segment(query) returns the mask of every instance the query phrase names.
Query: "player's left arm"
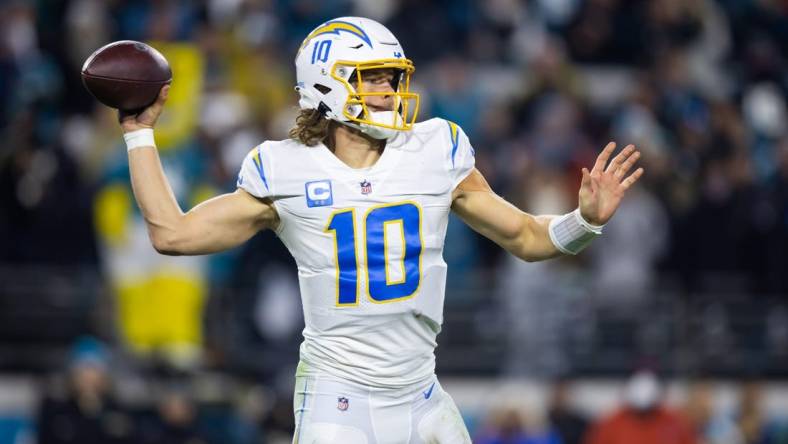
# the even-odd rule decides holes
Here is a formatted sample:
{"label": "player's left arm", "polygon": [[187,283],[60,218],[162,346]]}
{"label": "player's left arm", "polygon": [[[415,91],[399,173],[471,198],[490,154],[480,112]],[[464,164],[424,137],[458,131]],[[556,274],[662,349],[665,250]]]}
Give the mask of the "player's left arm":
{"label": "player's left arm", "polygon": [[[643,168],[639,168],[627,176],[641,154],[630,144],[607,164],[616,146],[612,141],[601,151],[591,171],[583,167],[577,214],[570,213],[564,216],[532,215],[522,211],[494,193],[480,172],[476,168],[454,189],[452,208],[458,216],[477,232],[492,240],[512,254],[526,261],[536,261],[548,259],[563,253],[574,253],[601,231],[601,227],[613,216],[625,193],[643,175]],[[570,219],[579,215],[581,220]],[[551,237],[551,221],[554,225]],[[581,230],[591,230],[584,234]]]}

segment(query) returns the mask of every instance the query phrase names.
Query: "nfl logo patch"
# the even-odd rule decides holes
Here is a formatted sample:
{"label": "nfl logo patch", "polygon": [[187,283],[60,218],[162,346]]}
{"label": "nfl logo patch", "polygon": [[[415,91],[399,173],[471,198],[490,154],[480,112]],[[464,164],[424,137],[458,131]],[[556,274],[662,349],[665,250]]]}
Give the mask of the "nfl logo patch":
{"label": "nfl logo patch", "polygon": [[339,397],[337,406],[338,410],[342,411],[346,411],[347,410],[349,406],[349,402],[347,398],[345,397]]}
{"label": "nfl logo patch", "polygon": [[371,193],[371,184],[369,181],[365,180],[360,183],[361,191],[362,194],[366,195]]}

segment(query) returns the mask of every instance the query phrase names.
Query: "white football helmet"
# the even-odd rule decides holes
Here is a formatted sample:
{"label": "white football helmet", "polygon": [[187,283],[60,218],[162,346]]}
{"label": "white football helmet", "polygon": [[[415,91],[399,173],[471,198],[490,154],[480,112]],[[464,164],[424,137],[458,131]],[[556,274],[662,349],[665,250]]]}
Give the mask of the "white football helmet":
{"label": "white football helmet", "polygon": [[[415,69],[412,61],[405,58],[403,49],[394,35],[383,25],[373,20],[359,17],[342,17],[323,23],[310,33],[303,42],[296,56],[297,90],[300,95],[299,105],[301,109],[317,109],[326,117],[358,129],[375,138],[386,139],[393,137],[398,131],[410,130],[415,122],[419,105],[419,95],[409,92],[410,78]],[[394,92],[370,92],[362,90],[362,71],[392,67],[396,74],[393,84]],[[382,95],[394,96],[394,110],[387,112],[370,112],[365,102],[365,97]],[[355,76],[356,89],[350,83],[351,76]]]}

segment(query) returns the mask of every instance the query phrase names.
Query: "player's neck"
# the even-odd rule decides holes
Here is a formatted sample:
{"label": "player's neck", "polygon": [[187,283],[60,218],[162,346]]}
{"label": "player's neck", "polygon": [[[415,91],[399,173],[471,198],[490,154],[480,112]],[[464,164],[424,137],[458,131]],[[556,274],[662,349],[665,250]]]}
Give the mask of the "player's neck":
{"label": "player's neck", "polygon": [[372,138],[358,130],[343,125],[339,125],[333,130],[333,135],[330,139],[329,147],[335,155],[339,159],[350,167],[356,169],[367,168],[373,166],[379,159],[385,147],[385,141]]}

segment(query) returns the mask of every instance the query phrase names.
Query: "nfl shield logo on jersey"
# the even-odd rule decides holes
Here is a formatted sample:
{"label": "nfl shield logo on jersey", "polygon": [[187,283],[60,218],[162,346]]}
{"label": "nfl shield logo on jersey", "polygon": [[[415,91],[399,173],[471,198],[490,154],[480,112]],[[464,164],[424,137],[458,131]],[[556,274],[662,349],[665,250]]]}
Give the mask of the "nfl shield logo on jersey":
{"label": "nfl shield logo on jersey", "polygon": [[370,194],[372,190],[371,187],[371,183],[367,180],[365,180],[360,183],[361,191],[361,193],[365,195]]}
{"label": "nfl shield logo on jersey", "polygon": [[339,397],[337,406],[338,410],[342,411],[346,411],[348,409],[349,405],[349,400],[345,397]]}

